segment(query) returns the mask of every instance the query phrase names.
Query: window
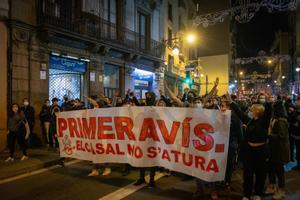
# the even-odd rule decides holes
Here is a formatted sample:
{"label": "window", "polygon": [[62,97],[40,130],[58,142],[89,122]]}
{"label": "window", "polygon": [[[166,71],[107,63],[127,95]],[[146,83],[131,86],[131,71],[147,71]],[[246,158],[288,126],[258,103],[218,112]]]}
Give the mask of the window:
{"label": "window", "polygon": [[172,22],[173,21],[173,17],[172,4],[168,3],[168,19]]}
{"label": "window", "polygon": [[149,47],[150,35],[150,19],[149,15],[147,15],[143,13],[139,12],[138,15],[138,23],[139,41],[139,47],[143,49],[145,49]]}
{"label": "window", "polygon": [[172,31],[169,27],[168,29],[168,45],[171,49],[172,47]]}
{"label": "window", "polygon": [[182,0],[178,0],[178,6],[183,8],[186,9],[186,6],[184,1]]}

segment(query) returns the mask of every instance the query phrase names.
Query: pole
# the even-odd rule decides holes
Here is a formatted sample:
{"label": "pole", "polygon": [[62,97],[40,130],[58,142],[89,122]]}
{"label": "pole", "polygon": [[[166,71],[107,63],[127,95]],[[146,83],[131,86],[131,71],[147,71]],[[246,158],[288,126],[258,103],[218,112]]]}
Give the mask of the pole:
{"label": "pole", "polygon": [[206,94],[208,94],[208,75],[206,75]]}

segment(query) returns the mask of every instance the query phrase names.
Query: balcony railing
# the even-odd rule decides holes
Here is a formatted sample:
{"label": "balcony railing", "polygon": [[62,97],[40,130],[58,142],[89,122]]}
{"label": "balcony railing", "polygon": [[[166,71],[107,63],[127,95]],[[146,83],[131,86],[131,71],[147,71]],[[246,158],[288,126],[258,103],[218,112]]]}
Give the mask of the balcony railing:
{"label": "balcony railing", "polygon": [[54,1],[48,0],[39,0],[38,25],[50,25],[56,29],[61,29],[69,31],[77,34],[95,39],[100,41],[109,42],[115,45],[118,47],[122,46],[127,49],[131,49],[137,51],[157,57],[161,58],[163,51],[163,45],[159,42],[141,35],[138,33],[128,29],[124,27],[119,27],[115,24],[108,21],[94,14],[81,11],[71,10],[72,6],[62,3],[58,4]]}

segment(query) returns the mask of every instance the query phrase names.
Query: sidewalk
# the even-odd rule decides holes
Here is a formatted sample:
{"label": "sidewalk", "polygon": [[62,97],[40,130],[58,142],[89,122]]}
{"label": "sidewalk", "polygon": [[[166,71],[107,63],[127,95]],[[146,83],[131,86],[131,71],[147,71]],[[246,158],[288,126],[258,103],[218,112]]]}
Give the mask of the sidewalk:
{"label": "sidewalk", "polygon": [[37,149],[28,149],[28,153],[29,159],[24,161],[20,161],[20,159],[22,155],[20,151],[18,150],[15,154],[15,160],[12,162],[5,162],[5,159],[9,156],[9,152],[1,152],[0,155],[0,180],[8,178],[22,174],[34,171],[35,170],[54,165],[58,164],[59,160],[59,152],[55,152],[52,150],[48,150],[45,148],[41,148]]}

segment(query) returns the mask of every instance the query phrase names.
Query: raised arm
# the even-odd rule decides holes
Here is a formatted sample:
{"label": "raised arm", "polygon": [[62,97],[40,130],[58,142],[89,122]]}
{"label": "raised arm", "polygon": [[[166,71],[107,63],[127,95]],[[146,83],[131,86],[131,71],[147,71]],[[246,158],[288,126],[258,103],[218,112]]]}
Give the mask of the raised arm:
{"label": "raised arm", "polygon": [[164,80],[164,84],[165,88],[168,92],[171,99],[175,102],[181,107],[184,107],[184,103],[179,99],[177,97],[168,86],[168,84],[166,80]]}
{"label": "raised arm", "polygon": [[230,104],[231,109],[238,117],[244,124],[248,124],[248,122],[252,119],[246,114],[248,113],[243,112],[238,105],[234,102],[232,100],[228,92],[227,91],[226,95],[225,95]]}
{"label": "raised arm", "polygon": [[214,81],[214,86],[210,92],[203,98],[203,104],[205,105],[206,102],[210,99],[211,99],[214,94],[216,94],[218,85],[219,83],[219,77],[217,77],[215,83]]}
{"label": "raised arm", "polygon": [[88,102],[94,106],[95,107],[99,107],[98,103],[97,102],[97,101],[87,96],[83,96],[88,100]]}

